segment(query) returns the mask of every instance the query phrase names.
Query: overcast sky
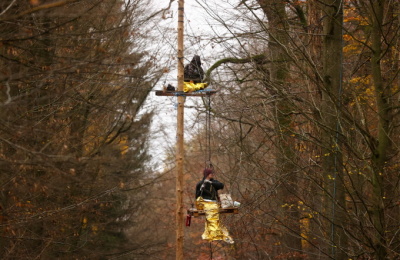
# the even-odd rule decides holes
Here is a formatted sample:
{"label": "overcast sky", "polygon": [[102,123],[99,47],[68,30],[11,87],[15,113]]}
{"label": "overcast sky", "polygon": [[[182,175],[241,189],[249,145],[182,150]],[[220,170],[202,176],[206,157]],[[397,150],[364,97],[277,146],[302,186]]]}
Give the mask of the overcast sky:
{"label": "overcast sky", "polygon": [[[184,41],[184,47],[185,65],[191,60],[194,54],[201,55],[204,71],[210,66],[221,56],[222,49],[210,42],[209,38],[217,35],[221,35],[225,33],[223,28],[219,27],[206,10],[204,10],[205,0],[185,0]],[[176,119],[177,113],[175,97],[158,97],[152,92],[147,102],[147,107],[156,109],[156,114],[153,120],[151,143],[151,151],[153,158],[152,163],[159,171],[163,167],[162,162],[165,158],[167,149],[173,149],[176,143]],[[154,25],[154,31],[160,41],[156,43],[156,48],[163,48],[163,51],[169,59],[170,63],[160,65],[169,68],[169,73],[166,73],[155,89],[161,90],[163,85],[169,83],[176,87],[177,83],[177,26],[178,0],[171,3],[171,8],[165,14],[165,19],[160,23]],[[193,120],[195,113],[195,109],[188,107],[199,105],[192,102],[201,101],[199,97],[188,97],[184,105],[188,106],[185,110],[185,142],[190,138],[191,133],[194,133],[197,127]],[[218,15],[222,16],[226,14],[227,9],[232,9],[236,0],[206,0],[207,5],[213,9]],[[154,6],[159,9],[165,9],[171,1],[167,0],[155,1]],[[164,132],[158,132],[160,128]]]}

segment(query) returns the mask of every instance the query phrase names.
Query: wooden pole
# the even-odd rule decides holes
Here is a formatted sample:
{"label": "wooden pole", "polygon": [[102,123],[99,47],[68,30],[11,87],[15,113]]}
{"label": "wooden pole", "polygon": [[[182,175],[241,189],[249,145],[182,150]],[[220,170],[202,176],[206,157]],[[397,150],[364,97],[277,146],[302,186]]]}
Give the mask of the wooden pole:
{"label": "wooden pole", "polygon": [[[184,228],[183,191],[183,175],[184,147],[183,143],[184,135],[184,107],[185,97],[181,95],[177,97],[178,104],[177,105],[177,130],[176,161],[176,167],[177,171],[176,176],[176,260],[183,260],[183,248]],[[178,91],[183,91],[184,69],[184,53],[183,55],[184,47],[183,41],[184,35],[183,36],[184,28],[184,0],[179,0],[178,9],[178,54],[177,52],[178,60],[178,73],[177,77],[178,85]]]}

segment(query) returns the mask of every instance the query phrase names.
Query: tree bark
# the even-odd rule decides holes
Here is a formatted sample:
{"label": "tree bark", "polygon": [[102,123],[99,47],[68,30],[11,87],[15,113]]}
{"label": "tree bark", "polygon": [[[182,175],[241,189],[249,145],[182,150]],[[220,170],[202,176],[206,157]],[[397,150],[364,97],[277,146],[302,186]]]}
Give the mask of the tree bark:
{"label": "tree bark", "polygon": [[284,228],[281,231],[281,242],[280,255],[283,257],[291,256],[291,259],[302,259],[296,255],[302,250],[300,224],[300,214],[298,210],[298,202],[297,195],[298,183],[295,167],[295,163],[294,140],[292,136],[293,130],[291,125],[292,121],[290,114],[292,110],[291,103],[286,95],[290,90],[287,82],[289,75],[289,58],[286,52],[286,48],[289,42],[288,25],[285,3],[278,0],[270,1],[258,0],[259,3],[268,19],[268,34],[270,38],[268,44],[270,60],[269,68],[270,78],[265,80],[272,83],[273,92],[279,93],[280,100],[276,103],[275,108],[276,128],[278,148],[276,158],[276,163],[279,167],[277,173],[276,181],[279,183],[277,192],[280,205],[276,205],[280,212],[277,217]]}
{"label": "tree bark", "polygon": [[341,1],[325,0],[321,4],[324,17],[323,22],[323,83],[321,109],[321,119],[323,126],[321,133],[322,148],[321,153],[323,170],[325,195],[324,212],[328,222],[326,226],[326,231],[328,243],[326,253],[334,259],[346,259],[346,255],[342,249],[346,248],[347,239],[342,226],[345,221],[345,193],[343,179],[343,156],[341,150],[341,117],[340,112],[341,108],[342,76],[342,60],[343,54],[342,41],[343,19],[343,7]]}
{"label": "tree bark", "polygon": [[390,147],[389,128],[390,121],[389,116],[390,105],[389,104],[390,88],[385,86],[382,74],[381,62],[382,54],[382,48],[381,43],[382,37],[383,13],[386,0],[371,1],[372,35],[371,39],[372,43],[372,52],[371,65],[373,82],[375,90],[375,94],[378,114],[378,135],[377,144],[373,153],[372,163],[373,167],[372,179],[373,193],[372,203],[373,202],[371,213],[373,225],[375,230],[375,234],[373,239],[375,254],[375,259],[386,259],[387,254],[386,247],[384,202],[383,199],[385,197],[384,182],[384,167],[387,160],[387,152]]}

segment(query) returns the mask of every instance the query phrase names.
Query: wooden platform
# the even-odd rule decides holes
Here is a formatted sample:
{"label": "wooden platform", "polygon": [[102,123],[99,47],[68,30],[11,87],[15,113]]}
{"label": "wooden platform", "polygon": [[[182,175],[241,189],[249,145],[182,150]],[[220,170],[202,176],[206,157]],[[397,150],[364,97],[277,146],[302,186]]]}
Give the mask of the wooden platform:
{"label": "wooden platform", "polygon": [[214,94],[218,92],[217,91],[210,89],[202,89],[204,90],[200,90],[192,92],[174,91],[155,90],[156,96],[209,96]]}
{"label": "wooden platform", "polygon": [[[228,208],[219,208],[219,213],[222,214],[238,214],[239,212],[237,207],[230,207]],[[189,214],[196,217],[199,216],[203,216],[205,215],[205,211],[194,209],[196,208],[190,208],[192,209],[188,209],[187,212]]]}

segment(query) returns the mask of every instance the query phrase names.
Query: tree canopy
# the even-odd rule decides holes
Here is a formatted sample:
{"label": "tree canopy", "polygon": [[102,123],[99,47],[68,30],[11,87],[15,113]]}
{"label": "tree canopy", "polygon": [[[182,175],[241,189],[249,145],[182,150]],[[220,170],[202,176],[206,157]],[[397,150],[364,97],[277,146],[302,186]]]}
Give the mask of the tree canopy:
{"label": "tree canopy", "polygon": [[[208,17],[206,22],[185,16],[186,30],[185,65],[195,53],[201,56],[208,86],[218,91],[209,102],[198,98],[186,107],[195,111],[186,123],[184,191],[185,206],[189,208],[194,202],[194,189],[210,152],[217,179],[225,184],[224,191],[241,203],[240,214],[223,216],[222,220],[235,241],[235,247],[222,243],[209,243],[201,240],[205,219],[193,219],[184,236],[184,259],[398,259],[400,254],[399,194],[399,53],[400,5],[396,1],[334,0],[287,1],[271,0],[219,1],[197,0],[196,4]],[[175,70],[175,30],[162,27],[171,20],[176,27],[174,1],[168,1],[153,11],[148,0],[56,0],[9,0],[0,2],[0,238],[2,259],[174,259],[175,216],[174,181],[174,147],[167,151],[164,168],[159,172],[151,168],[150,140],[154,142],[157,133],[151,131],[157,110],[145,108],[146,102],[158,102],[150,98],[151,90]],[[207,34],[197,28],[208,26]]]}

